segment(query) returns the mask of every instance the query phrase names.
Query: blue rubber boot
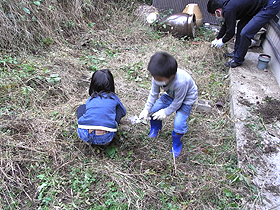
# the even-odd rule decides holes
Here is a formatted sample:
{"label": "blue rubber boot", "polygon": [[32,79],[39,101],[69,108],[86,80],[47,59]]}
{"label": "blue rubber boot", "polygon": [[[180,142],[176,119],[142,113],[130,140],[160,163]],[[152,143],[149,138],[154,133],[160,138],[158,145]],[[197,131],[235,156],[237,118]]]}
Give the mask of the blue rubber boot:
{"label": "blue rubber boot", "polygon": [[151,129],[149,134],[150,138],[154,138],[158,136],[158,134],[162,127],[162,121],[158,120],[155,120],[151,119],[150,121]]}
{"label": "blue rubber boot", "polygon": [[182,133],[181,135],[176,135],[176,134],[173,130],[172,132],[173,146],[171,150],[171,153],[174,153],[175,158],[179,157],[179,155],[180,155],[183,144],[181,140],[182,135],[183,137]]}

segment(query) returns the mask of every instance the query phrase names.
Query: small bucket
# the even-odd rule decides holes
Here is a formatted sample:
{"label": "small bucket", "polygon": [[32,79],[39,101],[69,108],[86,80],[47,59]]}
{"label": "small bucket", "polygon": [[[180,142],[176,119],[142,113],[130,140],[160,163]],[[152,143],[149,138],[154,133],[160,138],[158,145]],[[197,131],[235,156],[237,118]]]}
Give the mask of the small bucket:
{"label": "small bucket", "polygon": [[258,66],[257,66],[258,68],[263,70],[263,69],[267,68],[267,66],[270,60],[271,60],[271,56],[266,54],[260,54],[258,58]]}

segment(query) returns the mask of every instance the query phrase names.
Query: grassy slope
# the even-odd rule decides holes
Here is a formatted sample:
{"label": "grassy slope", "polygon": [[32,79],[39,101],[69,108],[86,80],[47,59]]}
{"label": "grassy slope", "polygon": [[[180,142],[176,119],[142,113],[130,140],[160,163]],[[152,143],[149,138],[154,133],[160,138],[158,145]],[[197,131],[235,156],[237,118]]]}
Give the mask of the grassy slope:
{"label": "grassy slope", "polygon": [[[114,6],[106,5],[109,17],[103,16],[103,25],[95,24],[79,35],[66,37],[65,42],[52,45],[46,50],[41,49],[34,54],[25,53],[20,56],[13,56],[7,53],[1,55],[1,130],[0,169],[0,206],[4,209],[189,209],[229,209],[230,207],[241,208],[242,204],[252,198],[254,187],[249,183],[249,178],[238,169],[232,125],[229,116],[229,103],[227,71],[223,66],[222,50],[218,51],[211,48],[209,42],[214,35],[211,31],[202,30],[194,40],[179,40],[169,36],[161,36],[148,26],[144,25],[127,10]],[[166,51],[172,54],[177,60],[180,68],[186,69],[193,77],[199,87],[199,98],[209,100],[214,108],[208,113],[200,113],[193,111],[189,120],[189,131],[183,138],[184,146],[181,156],[175,161],[170,153],[174,114],[165,120],[161,135],[156,139],[148,139],[149,124],[131,125],[123,121],[114,142],[108,147],[89,146],[78,138],[76,132],[77,126],[75,112],[77,107],[86,101],[89,79],[94,69],[109,68],[115,77],[116,91],[127,110],[126,118],[140,113],[148,96],[151,79],[146,69],[149,58],[157,51]],[[215,107],[216,102],[222,102],[224,107]]]}

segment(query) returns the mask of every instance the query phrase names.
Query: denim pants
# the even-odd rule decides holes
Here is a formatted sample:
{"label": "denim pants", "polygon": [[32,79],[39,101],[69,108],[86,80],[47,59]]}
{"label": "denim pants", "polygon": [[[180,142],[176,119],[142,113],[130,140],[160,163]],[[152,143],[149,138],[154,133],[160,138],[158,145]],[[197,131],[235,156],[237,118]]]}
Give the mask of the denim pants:
{"label": "denim pants", "polygon": [[[106,145],[111,142],[115,134],[115,132],[109,132],[103,135],[96,135],[94,130],[90,134],[88,129],[84,129],[78,128],[77,131],[78,135],[83,141],[94,144],[95,145]],[[86,106],[87,105],[83,104],[79,106],[77,110],[77,116],[78,120],[85,112],[86,110]],[[119,122],[121,118],[121,112],[117,110],[116,120],[119,124]]]}
{"label": "denim pants", "polygon": [[95,145],[105,145],[109,144],[112,140],[114,136],[115,132],[109,132],[103,135],[96,135],[94,130],[90,134],[89,131],[90,130],[86,129],[78,128],[77,131],[79,137],[84,141],[88,143],[91,143]]}
{"label": "denim pants", "polygon": [[[182,134],[186,133],[188,129],[187,122],[187,120],[191,112],[192,107],[193,106],[189,105],[182,104],[180,108],[176,111],[176,114],[174,122],[174,132]],[[167,108],[173,101],[173,98],[172,98],[166,94],[163,94],[155,103],[152,108],[151,113],[152,114],[160,110],[161,109]]]}
{"label": "denim pants", "polygon": [[251,17],[243,18],[239,21],[237,25],[237,29],[235,45],[234,50],[235,54],[233,59],[235,62],[240,64],[244,62],[244,58],[246,54],[251,43],[251,39],[253,39],[254,35],[267,23],[279,12],[280,6],[280,0],[268,0],[268,1],[267,5],[260,10],[255,16]]}

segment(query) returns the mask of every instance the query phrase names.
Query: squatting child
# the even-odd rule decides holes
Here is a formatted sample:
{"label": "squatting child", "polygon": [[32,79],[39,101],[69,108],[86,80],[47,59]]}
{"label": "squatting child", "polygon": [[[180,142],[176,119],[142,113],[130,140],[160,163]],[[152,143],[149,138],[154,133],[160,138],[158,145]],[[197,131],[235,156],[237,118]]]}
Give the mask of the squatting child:
{"label": "squatting child", "polygon": [[86,104],[80,105],[77,110],[78,126],[77,132],[79,136],[83,141],[97,145],[105,145],[109,144],[112,140],[116,131],[117,131],[117,126],[123,116],[124,117],[126,114],[126,110],[118,97],[115,93],[115,89],[114,80],[112,75],[110,71],[106,69],[102,69],[97,71],[93,73],[89,89],[89,93],[90,97],[87,99]]}
{"label": "squatting child", "polygon": [[[157,137],[162,127],[162,120],[174,112],[176,112],[174,123],[174,128],[171,134],[172,134],[173,145],[171,151],[176,158],[180,155],[183,144],[181,138],[188,130],[187,120],[191,112],[192,107],[197,98],[197,86],[192,78],[185,70],[177,69],[177,62],[173,56],[165,52],[156,52],[151,58],[148,65],[148,70],[152,77],[152,86],[145,107],[138,117],[141,119],[148,119],[150,116],[150,131],[149,136],[153,138]],[[161,87],[165,92],[158,100]]]}

